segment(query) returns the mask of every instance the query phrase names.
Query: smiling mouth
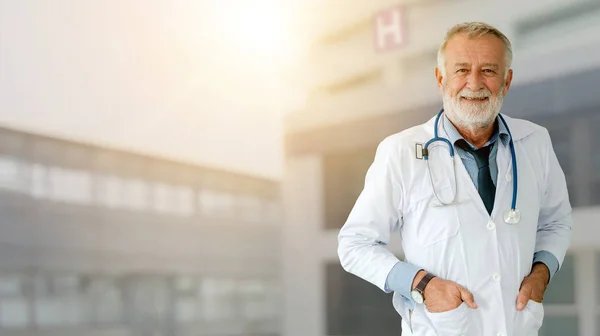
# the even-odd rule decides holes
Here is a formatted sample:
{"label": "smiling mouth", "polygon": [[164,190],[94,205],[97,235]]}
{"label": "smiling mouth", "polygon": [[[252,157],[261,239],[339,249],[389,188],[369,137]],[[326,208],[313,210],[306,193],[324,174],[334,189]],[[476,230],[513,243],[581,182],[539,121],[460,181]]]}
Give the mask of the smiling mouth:
{"label": "smiling mouth", "polygon": [[488,97],[461,97],[461,101],[462,100],[473,102],[480,102],[488,100]]}

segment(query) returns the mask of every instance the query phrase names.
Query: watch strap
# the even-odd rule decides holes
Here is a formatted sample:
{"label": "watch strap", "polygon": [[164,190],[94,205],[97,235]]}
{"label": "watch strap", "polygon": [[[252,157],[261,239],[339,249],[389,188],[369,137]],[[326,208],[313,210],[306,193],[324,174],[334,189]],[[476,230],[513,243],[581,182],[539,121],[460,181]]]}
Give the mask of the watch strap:
{"label": "watch strap", "polygon": [[436,276],[430,273],[426,273],[426,274],[417,285],[415,288],[419,293],[423,294],[425,288],[430,281]]}

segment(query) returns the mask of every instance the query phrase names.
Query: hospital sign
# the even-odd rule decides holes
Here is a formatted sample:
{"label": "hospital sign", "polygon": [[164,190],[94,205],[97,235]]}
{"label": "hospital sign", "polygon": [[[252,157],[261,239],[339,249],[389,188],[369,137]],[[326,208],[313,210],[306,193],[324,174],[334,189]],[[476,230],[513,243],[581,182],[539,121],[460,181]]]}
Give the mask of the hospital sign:
{"label": "hospital sign", "polygon": [[376,51],[383,52],[391,51],[403,47],[406,41],[406,30],[404,10],[403,6],[397,6],[380,11],[375,14],[373,21],[374,44]]}

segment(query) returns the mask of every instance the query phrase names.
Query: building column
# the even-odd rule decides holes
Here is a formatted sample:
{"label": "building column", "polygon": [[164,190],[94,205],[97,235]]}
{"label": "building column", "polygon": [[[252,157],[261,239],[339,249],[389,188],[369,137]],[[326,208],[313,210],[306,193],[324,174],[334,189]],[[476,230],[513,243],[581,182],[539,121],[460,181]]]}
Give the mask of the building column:
{"label": "building column", "polygon": [[323,258],[318,247],[320,234],[323,227],[323,188],[322,157],[314,155],[287,158],[282,186],[283,190],[283,206],[285,213],[285,224],[282,231],[283,282],[284,294],[283,321],[282,336],[319,336],[325,334],[326,326],[326,316],[324,304],[325,298],[325,289],[323,275]]}
{"label": "building column", "polygon": [[596,280],[597,273],[595,256],[595,250],[591,249],[585,249],[575,252],[575,283],[576,299],[578,311],[579,325],[579,335],[585,336],[590,335],[597,335],[598,325],[596,308],[598,307],[597,298],[598,284]]}

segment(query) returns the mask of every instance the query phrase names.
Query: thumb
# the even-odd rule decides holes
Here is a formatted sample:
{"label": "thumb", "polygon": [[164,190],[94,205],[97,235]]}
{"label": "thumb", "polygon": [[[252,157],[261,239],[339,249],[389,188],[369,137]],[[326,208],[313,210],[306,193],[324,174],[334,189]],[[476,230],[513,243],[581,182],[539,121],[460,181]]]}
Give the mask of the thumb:
{"label": "thumb", "polygon": [[524,309],[531,295],[532,288],[529,285],[525,284],[527,285],[523,285],[519,292],[517,299],[517,310],[521,311],[522,310]]}
{"label": "thumb", "polygon": [[467,306],[473,309],[475,309],[478,307],[474,300],[473,294],[463,287],[459,285],[459,289],[462,301],[466,303]]}

